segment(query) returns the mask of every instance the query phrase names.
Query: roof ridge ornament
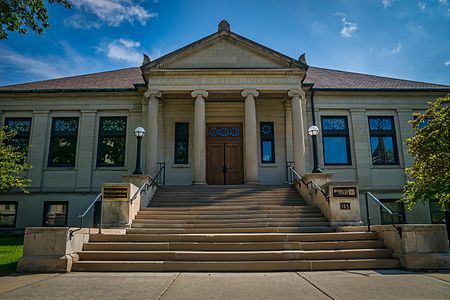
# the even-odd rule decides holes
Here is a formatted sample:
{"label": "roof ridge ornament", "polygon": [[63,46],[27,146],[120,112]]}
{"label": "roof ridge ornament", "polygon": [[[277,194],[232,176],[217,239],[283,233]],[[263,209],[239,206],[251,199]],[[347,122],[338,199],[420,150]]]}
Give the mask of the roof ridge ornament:
{"label": "roof ridge ornament", "polygon": [[231,31],[230,29],[230,25],[225,19],[221,21],[218,26],[218,30],[219,32],[224,31]]}
{"label": "roof ridge ornament", "polygon": [[143,53],[143,60],[142,65],[145,65],[151,62],[151,60],[149,56],[147,54]]}
{"label": "roof ridge ornament", "polygon": [[308,64],[306,62],[306,54],[304,53],[299,57],[298,61],[304,64]]}

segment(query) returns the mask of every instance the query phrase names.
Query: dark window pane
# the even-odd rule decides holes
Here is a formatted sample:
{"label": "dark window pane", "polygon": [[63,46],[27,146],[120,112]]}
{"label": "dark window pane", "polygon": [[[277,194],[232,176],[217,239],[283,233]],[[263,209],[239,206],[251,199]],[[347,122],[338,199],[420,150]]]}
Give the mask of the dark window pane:
{"label": "dark window pane", "polygon": [[57,227],[58,226],[66,226],[67,224],[67,203],[58,203],[44,202],[44,222],[43,226]]}
{"label": "dark window pane", "polygon": [[15,202],[4,202],[0,203],[0,227],[15,227],[16,218],[17,212],[17,203]]}
{"label": "dark window pane", "polygon": [[262,144],[262,158],[263,162],[273,162],[273,151],[272,153],[273,148],[272,141],[263,141]]}
{"label": "dark window pane", "polygon": [[261,122],[260,125],[260,131],[261,153],[261,162],[264,163],[273,163],[275,162],[274,143],[274,123],[272,122]]}
{"label": "dark window pane", "polygon": [[126,117],[100,117],[100,123],[97,156],[97,166],[111,167],[112,166],[124,166],[125,162],[126,133]]}
{"label": "dark window pane", "polygon": [[[441,207],[438,202],[434,201],[430,201],[429,203],[430,207],[431,221],[436,224],[437,223],[445,223],[444,216],[444,211]],[[450,211],[450,205],[447,205],[446,209],[449,211]]]}
{"label": "dark window pane", "polygon": [[188,153],[187,142],[182,142],[178,141],[180,142],[176,142],[175,147],[175,163],[178,164],[186,164],[188,161]]}
{"label": "dark window pane", "polygon": [[393,217],[386,211],[382,208],[380,208],[381,210],[381,218],[382,224],[392,224],[392,218],[394,221],[394,223],[401,223],[401,222],[405,223],[405,218],[404,207],[403,203],[395,201],[396,200],[382,200],[382,203],[389,209],[394,213],[398,213],[402,216],[402,220],[399,219],[401,218],[397,215],[393,215]]}
{"label": "dark window pane", "polygon": [[370,137],[372,153],[372,160],[373,164],[397,164],[394,145],[393,137],[387,136],[389,137],[383,137],[377,136],[379,137]]}
{"label": "dark window pane", "polygon": [[99,144],[100,149],[99,158],[102,165],[109,166],[113,166],[124,165],[125,157],[125,138],[121,137],[102,137],[100,141],[100,146]]}
{"label": "dark window pane", "polygon": [[175,123],[175,133],[174,156],[174,163],[177,164],[187,164],[188,162],[189,137],[189,123]]}
{"label": "dark window pane", "polygon": [[348,158],[347,145],[347,137],[339,137],[323,136],[324,150],[324,160],[325,164],[349,164]]}
{"label": "dark window pane", "polygon": [[55,137],[53,140],[52,154],[51,165],[54,166],[73,166],[75,163],[76,149],[76,145],[77,141],[76,137]]}
{"label": "dark window pane", "polygon": [[76,135],[78,130],[78,118],[57,118],[59,119],[54,119],[53,125],[52,132],[56,134],[61,134]]}

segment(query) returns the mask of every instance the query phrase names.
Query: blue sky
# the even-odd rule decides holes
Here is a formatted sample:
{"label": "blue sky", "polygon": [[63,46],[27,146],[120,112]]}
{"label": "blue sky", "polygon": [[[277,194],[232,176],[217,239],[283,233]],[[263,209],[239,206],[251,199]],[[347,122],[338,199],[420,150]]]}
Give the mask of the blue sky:
{"label": "blue sky", "polygon": [[223,19],[229,20],[232,31],[294,58],[305,52],[309,64],[314,66],[450,85],[450,0],[328,0],[305,1],[261,0],[257,1],[243,0],[208,1],[192,0],[177,1],[163,0],[71,0],[74,6],[70,11],[56,5],[49,5],[50,27],[41,36],[31,32],[25,35],[10,32],[9,39],[0,41],[0,85],[19,83],[116,69],[131,66],[140,66],[144,51],[153,59],[184,46],[216,31],[218,23]]}

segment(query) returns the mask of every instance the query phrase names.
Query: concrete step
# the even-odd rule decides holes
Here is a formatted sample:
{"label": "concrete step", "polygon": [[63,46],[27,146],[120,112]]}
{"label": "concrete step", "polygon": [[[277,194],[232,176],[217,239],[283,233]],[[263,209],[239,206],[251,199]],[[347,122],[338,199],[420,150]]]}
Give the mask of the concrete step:
{"label": "concrete step", "polygon": [[322,218],[324,214],[320,213],[307,213],[305,212],[295,213],[296,212],[288,213],[232,213],[228,214],[223,212],[217,213],[191,214],[193,213],[173,213],[143,212],[136,215],[135,219],[150,219],[154,220],[159,219],[186,220],[215,220],[244,219],[248,219],[277,218],[281,219],[286,218],[300,219],[307,218]]}
{"label": "concrete step", "polygon": [[299,233],[303,232],[308,233],[312,233],[333,232],[335,229],[331,227],[321,226],[306,226],[302,227],[271,227],[249,228],[238,227],[234,228],[230,227],[226,228],[188,228],[184,229],[170,228],[130,228],[126,230],[127,233],[132,234],[179,234],[212,233]]}
{"label": "concrete step", "polygon": [[73,271],[105,271],[128,272],[135,272],[139,271],[143,272],[160,271],[257,271],[293,271],[338,270],[365,269],[381,269],[385,268],[389,269],[401,267],[397,259],[366,259],[338,260],[299,260],[277,261],[196,261],[198,262],[178,261],[76,261],[73,266]]}
{"label": "concrete step", "polygon": [[384,248],[384,243],[380,240],[355,240],[351,241],[339,241],[317,242],[211,242],[135,242],[91,242],[84,244],[83,250],[86,251],[173,251],[243,251],[296,250],[328,250],[351,249],[371,249]]}
{"label": "concrete step", "polygon": [[205,207],[201,206],[197,207],[152,207],[142,208],[138,213],[155,212],[161,213],[165,212],[170,213],[183,213],[190,212],[195,214],[206,213],[250,213],[254,212],[255,213],[259,212],[266,213],[275,212],[279,213],[298,212],[321,212],[317,208],[313,208],[306,206],[269,206],[253,205],[251,206],[225,207],[222,208],[218,207]]}
{"label": "concrete step", "polygon": [[338,241],[374,240],[379,239],[375,232],[330,232],[321,234],[311,233],[236,233],[196,234],[123,234],[91,234],[88,242],[315,242]]}
{"label": "concrete step", "polygon": [[182,228],[186,229],[191,228],[249,228],[272,227],[298,227],[311,226],[315,227],[322,226],[329,226],[329,222],[325,221],[322,222],[318,221],[302,221],[280,222],[272,221],[274,222],[238,222],[216,223],[181,224],[167,223],[161,222],[147,223],[136,220],[132,222],[132,228]]}
{"label": "concrete step", "polygon": [[160,223],[169,224],[209,224],[224,223],[228,224],[233,223],[247,223],[270,222],[325,222],[327,221],[325,217],[307,217],[293,218],[288,216],[281,218],[263,217],[259,218],[253,217],[255,218],[228,218],[225,216],[222,218],[209,218],[205,219],[191,218],[184,219],[180,218],[164,218],[166,219],[153,218],[150,216],[139,216],[134,219],[132,223],[162,224]]}
{"label": "concrete step", "polygon": [[306,250],[260,251],[82,251],[78,253],[80,261],[121,261],[125,260],[130,261],[169,260],[176,261],[262,261],[285,260],[319,260],[342,259],[356,259],[379,258],[390,258],[392,253],[391,249],[344,249],[340,250]]}

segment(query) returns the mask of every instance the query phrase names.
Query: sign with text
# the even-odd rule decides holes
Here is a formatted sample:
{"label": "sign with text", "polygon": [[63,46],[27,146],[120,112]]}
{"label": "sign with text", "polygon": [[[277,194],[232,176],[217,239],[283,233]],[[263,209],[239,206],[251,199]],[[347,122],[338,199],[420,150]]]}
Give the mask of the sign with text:
{"label": "sign with text", "polygon": [[128,187],[118,187],[112,186],[110,187],[103,187],[103,199],[108,200],[116,200],[127,201],[128,199]]}
{"label": "sign with text", "polygon": [[345,197],[350,198],[357,197],[356,187],[333,187],[333,197]]}
{"label": "sign with text", "polygon": [[344,202],[340,203],[340,209],[343,210],[350,210],[351,208],[350,203],[348,202]]}

